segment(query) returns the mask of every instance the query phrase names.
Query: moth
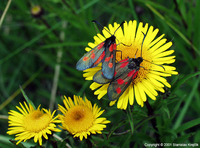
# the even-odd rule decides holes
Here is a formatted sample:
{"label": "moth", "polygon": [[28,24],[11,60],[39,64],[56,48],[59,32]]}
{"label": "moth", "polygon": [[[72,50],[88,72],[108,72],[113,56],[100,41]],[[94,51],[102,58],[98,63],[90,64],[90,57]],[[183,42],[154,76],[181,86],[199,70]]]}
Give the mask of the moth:
{"label": "moth", "polygon": [[[122,22],[119,27],[115,30],[114,34],[112,34],[107,30],[111,35],[111,36],[101,43],[92,49],[88,52],[84,54],[82,58],[78,61],[76,65],[76,69],[82,71],[96,66],[100,63],[102,62],[102,70],[103,74],[106,79],[112,79],[114,75],[116,62],[116,46],[117,48],[116,42],[116,38],[115,34],[118,29],[125,23],[123,22]],[[96,22],[95,20],[94,22]]]}
{"label": "moth", "polygon": [[[108,98],[112,101],[117,99],[121,96],[131,83],[137,76],[140,68],[145,68],[139,65],[144,61],[142,60],[144,60],[153,64],[155,64],[142,58],[142,48],[145,37],[145,35],[143,32],[144,36],[141,47],[141,56],[136,58],[127,58],[116,63],[116,66],[113,79],[112,80],[106,79],[106,78],[101,70],[96,73],[93,77],[93,81],[98,83],[101,84],[105,84],[110,83],[107,90]],[[157,66],[161,66],[164,70],[164,67],[160,65]],[[156,63],[155,65],[157,65]]]}
{"label": "moth", "polygon": [[140,64],[143,62],[143,58],[141,57],[137,57],[139,58],[127,58],[117,63],[116,62],[116,66],[114,76],[112,80],[106,79],[103,74],[101,70],[96,73],[93,78],[93,81],[98,83],[101,84],[105,84],[110,83],[108,88],[107,91],[108,96],[111,101],[118,99],[121,96],[131,83],[137,76],[138,72],[140,68]]}

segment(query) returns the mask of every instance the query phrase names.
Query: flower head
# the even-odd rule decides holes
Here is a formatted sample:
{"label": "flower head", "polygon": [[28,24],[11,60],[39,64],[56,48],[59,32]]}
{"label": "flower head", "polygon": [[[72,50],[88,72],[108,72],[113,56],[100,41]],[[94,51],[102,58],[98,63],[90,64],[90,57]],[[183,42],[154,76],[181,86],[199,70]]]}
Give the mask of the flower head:
{"label": "flower head", "polygon": [[20,140],[16,143],[18,144],[23,141],[25,142],[27,140],[33,138],[35,143],[39,140],[39,144],[42,145],[42,135],[45,139],[49,139],[48,138],[47,134],[52,134],[52,131],[59,132],[61,131],[57,128],[56,127],[55,123],[60,123],[60,121],[55,119],[59,118],[57,117],[59,116],[54,117],[55,111],[51,114],[50,110],[42,109],[41,111],[39,106],[36,111],[30,103],[29,106],[24,102],[24,105],[20,103],[21,108],[17,106],[16,107],[19,111],[19,112],[12,110],[9,113],[8,121],[10,128],[8,128],[8,130],[7,134],[12,135],[16,135],[15,141],[16,140]]}
{"label": "flower head", "polygon": [[[167,39],[163,38],[164,34],[155,39],[156,35],[157,35],[159,30],[157,29],[154,30],[152,25],[148,29],[148,23],[143,28],[143,24],[144,23],[140,22],[137,28],[137,21],[128,21],[130,22],[125,22],[123,26],[124,30],[121,28],[117,30],[115,34],[116,38],[117,45],[117,50],[122,51],[116,53],[116,60],[119,61],[123,60],[127,58],[134,58],[141,57],[145,60],[140,64],[140,68],[136,78],[132,80],[131,84],[128,87],[118,100],[113,101],[110,102],[110,105],[113,105],[117,101],[117,108],[126,109],[128,104],[133,105],[135,97],[137,104],[143,107],[144,103],[147,99],[146,95],[150,97],[151,99],[156,100],[156,96],[158,95],[157,91],[164,92],[163,86],[171,87],[171,86],[164,77],[168,77],[174,74],[178,74],[175,67],[167,65],[175,62],[175,56],[170,55],[175,51],[173,50],[167,50],[172,46],[172,42],[167,42]],[[95,82],[90,85],[90,88],[93,90],[97,89],[93,94],[98,95],[98,99],[100,99],[107,93],[107,89],[110,84],[99,84]],[[86,51],[89,51],[110,36],[110,35],[105,29],[102,31],[104,36],[98,34],[94,37],[95,43],[88,43],[88,47],[86,47]],[[92,80],[95,73],[101,69],[101,63],[96,67],[85,70],[83,75],[86,80]],[[120,24],[114,23],[114,27],[110,24],[106,29],[113,33]]]}
{"label": "flower head", "polygon": [[74,96],[74,103],[70,97],[66,98],[64,95],[65,99],[63,101],[65,107],[59,105],[59,109],[63,114],[64,115],[59,115],[59,117],[62,123],[62,128],[66,130],[73,135],[75,136],[73,137],[79,137],[81,141],[82,140],[84,136],[87,140],[87,135],[90,135],[90,133],[94,134],[98,133],[101,134],[101,131],[107,126],[104,124],[111,123],[107,119],[102,117],[100,119],[99,117],[104,111],[105,110],[100,111],[101,108],[98,108],[98,107],[95,103],[93,107],[91,103],[86,97],[84,101],[81,97]]}

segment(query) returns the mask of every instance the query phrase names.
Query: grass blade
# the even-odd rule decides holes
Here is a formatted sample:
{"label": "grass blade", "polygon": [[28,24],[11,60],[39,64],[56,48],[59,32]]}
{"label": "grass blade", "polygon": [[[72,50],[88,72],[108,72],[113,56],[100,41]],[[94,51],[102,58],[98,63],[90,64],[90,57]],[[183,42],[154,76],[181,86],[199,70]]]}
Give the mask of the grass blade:
{"label": "grass blade", "polygon": [[196,92],[199,85],[200,79],[200,77],[199,77],[194,84],[192,90],[187,99],[181,111],[180,110],[180,115],[178,116],[176,121],[173,127],[173,129],[177,129],[181,124],[186,113],[193,98],[195,94],[195,92]]}

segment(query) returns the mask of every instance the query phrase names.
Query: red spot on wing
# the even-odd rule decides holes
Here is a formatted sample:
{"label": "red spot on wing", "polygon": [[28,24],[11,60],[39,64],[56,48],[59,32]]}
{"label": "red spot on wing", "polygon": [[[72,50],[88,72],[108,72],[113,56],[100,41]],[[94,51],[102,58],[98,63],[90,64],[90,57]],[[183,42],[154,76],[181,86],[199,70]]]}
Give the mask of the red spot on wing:
{"label": "red spot on wing", "polygon": [[117,72],[115,70],[114,74],[114,78],[116,76]]}
{"label": "red spot on wing", "polygon": [[96,65],[101,62],[104,58],[105,54],[105,51],[104,51],[97,60],[94,64],[95,65]]}
{"label": "red spot on wing", "polygon": [[116,91],[119,95],[121,92],[121,88],[119,86],[116,90]]}
{"label": "red spot on wing", "polygon": [[109,61],[111,57],[107,57],[106,59],[105,57],[105,62],[108,62]]}
{"label": "red spot on wing", "polygon": [[124,83],[124,80],[120,78],[117,80],[117,82],[120,86],[121,85]]}
{"label": "red spot on wing", "polygon": [[93,52],[91,55],[92,60],[93,59],[95,58],[95,54]]}
{"label": "red spot on wing", "polygon": [[110,57],[105,58],[105,61],[107,62],[111,61],[109,60],[113,58],[113,53]]}
{"label": "red spot on wing", "polygon": [[101,49],[103,47],[104,43],[103,41],[102,43],[100,43],[97,47],[97,49]]}
{"label": "red spot on wing", "polygon": [[116,43],[114,43],[113,46],[113,50],[116,50]]}
{"label": "red spot on wing", "polygon": [[110,68],[114,67],[113,66],[113,63],[109,63],[108,66]]}
{"label": "red spot on wing", "polygon": [[136,71],[132,78],[133,79],[135,79],[138,73],[138,71]]}
{"label": "red spot on wing", "polygon": [[109,57],[112,58],[113,58],[113,54]]}
{"label": "red spot on wing", "polygon": [[90,57],[85,57],[84,56],[83,61],[87,61],[89,58]]}
{"label": "red spot on wing", "polygon": [[[128,77],[132,77],[136,72],[136,70],[133,70],[128,73]],[[136,75],[137,75],[137,74],[136,73]]]}
{"label": "red spot on wing", "polygon": [[125,84],[128,84],[128,82],[125,82]]}
{"label": "red spot on wing", "polygon": [[109,48],[109,51],[112,52],[113,52],[114,47],[112,43]]}
{"label": "red spot on wing", "polygon": [[123,62],[120,66],[120,68],[123,68],[127,66],[129,62]]}
{"label": "red spot on wing", "polygon": [[128,62],[128,57],[127,59],[122,60],[118,63],[120,63]]}

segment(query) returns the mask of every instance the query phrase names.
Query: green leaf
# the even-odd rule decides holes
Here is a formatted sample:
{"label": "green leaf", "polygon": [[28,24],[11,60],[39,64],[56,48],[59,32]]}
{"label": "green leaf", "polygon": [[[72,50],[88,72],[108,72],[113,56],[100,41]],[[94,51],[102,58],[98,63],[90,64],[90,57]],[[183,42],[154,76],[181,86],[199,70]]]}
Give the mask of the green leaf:
{"label": "green leaf", "polygon": [[176,139],[175,139],[174,143],[184,143],[193,135],[191,134],[188,134],[180,136]]}
{"label": "green leaf", "polygon": [[21,86],[20,85],[20,89],[27,103],[32,105],[34,109],[36,109],[34,104],[33,103],[28,97]]}
{"label": "green leaf", "polygon": [[200,70],[199,72],[193,73],[183,77],[184,78],[182,78],[176,83],[175,84],[172,88],[172,90],[171,88],[172,93],[177,89],[184,83],[191,78],[196,76],[199,75],[200,75]]}
{"label": "green leaf", "polygon": [[135,9],[134,5],[132,0],[128,0],[128,2],[130,6],[132,14],[134,19],[138,21],[138,17],[136,12]]}
{"label": "green leaf", "polygon": [[127,114],[129,121],[131,129],[131,133],[133,134],[134,130],[134,124],[132,114],[130,107],[130,105],[128,109],[129,112]]}
{"label": "green leaf", "polygon": [[52,31],[60,26],[60,22],[56,24],[51,27],[53,28],[47,29],[48,30],[40,34],[31,40],[27,42],[23,45],[15,50],[7,56],[3,58],[0,60],[0,64],[1,64],[7,61],[22,51],[26,48],[30,46],[39,40],[43,37],[48,34]]}
{"label": "green leaf", "polygon": [[185,123],[177,128],[176,132],[178,133],[186,130],[195,126],[200,125],[200,118],[196,119],[195,119],[186,123]]}
{"label": "green leaf", "polygon": [[178,116],[173,128],[173,129],[177,129],[180,125],[182,122],[183,118],[184,118],[189,106],[191,103],[196,91],[197,91],[198,85],[199,87],[200,78],[200,77],[199,77],[194,84],[190,94],[189,94],[185,103],[183,107],[180,111],[180,115]]}
{"label": "green leaf", "polygon": [[150,5],[149,4],[145,4],[150,10],[158,16],[161,20],[165,21],[168,25],[169,26],[184,40],[188,45],[192,47],[197,54],[200,55],[200,52],[197,47],[193,45],[189,39],[187,39],[187,37],[178,29],[179,28],[175,26],[177,25],[171,23],[170,21],[166,20],[166,18],[162,15],[160,14],[162,13],[160,13]]}
{"label": "green leaf", "polygon": [[89,3],[85,4],[82,8],[76,11],[77,15],[78,14],[87,9],[90,7],[91,7],[96,3],[100,1],[98,0],[91,0],[93,1],[89,1]]}

